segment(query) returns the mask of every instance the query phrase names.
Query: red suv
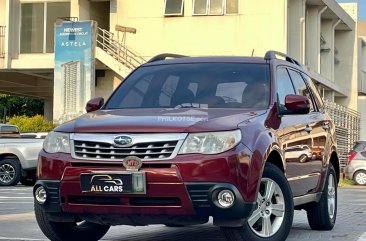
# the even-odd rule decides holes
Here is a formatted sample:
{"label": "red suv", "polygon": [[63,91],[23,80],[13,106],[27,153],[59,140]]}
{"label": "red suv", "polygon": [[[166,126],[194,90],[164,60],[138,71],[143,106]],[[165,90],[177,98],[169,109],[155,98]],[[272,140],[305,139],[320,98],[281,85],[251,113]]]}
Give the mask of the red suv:
{"label": "red suv", "polygon": [[[337,185],[339,178],[339,161],[337,156],[333,123],[325,112],[323,103],[307,72],[293,59],[281,53],[270,51],[263,57],[189,57],[167,54],[156,56],[129,75],[104,104],[103,98],[96,98],[88,102],[86,109],[88,113],[57,128],[46,137],[38,162],[38,180],[34,188],[36,218],[43,233],[52,240],[84,241],[98,240],[103,237],[111,225],[136,225],[164,224],[168,226],[181,226],[206,223],[213,216],[213,224],[221,228],[228,240],[285,240],[292,226],[294,209],[306,209],[310,227],[319,230],[330,230],[334,227],[337,211]],[[310,155],[303,159],[303,148],[309,150],[322,148],[322,155]],[[293,150],[300,146],[298,153]]]}

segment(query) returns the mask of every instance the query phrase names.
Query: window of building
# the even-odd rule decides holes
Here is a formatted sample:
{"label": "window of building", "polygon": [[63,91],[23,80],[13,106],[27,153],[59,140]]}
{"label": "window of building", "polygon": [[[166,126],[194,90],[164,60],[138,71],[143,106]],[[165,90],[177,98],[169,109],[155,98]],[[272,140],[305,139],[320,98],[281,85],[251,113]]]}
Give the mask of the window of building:
{"label": "window of building", "polygon": [[193,15],[217,15],[232,14],[236,14],[238,13],[239,3],[238,5],[238,0],[192,0],[194,1],[193,8]]}
{"label": "window of building", "polygon": [[208,0],[194,0],[194,5],[193,14],[196,15],[207,15],[207,12]]}
{"label": "window of building", "polygon": [[239,5],[238,0],[226,0],[226,6],[225,4],[226,14],[238,14],[239,10]]}
{"label": "window of building", "polygon": [[21,3],[21,12],[20,47],[20,53],[50,53],[54,52],[54,24],[58,17],[66,17],[70,15],[70,2],[45,2],[41,3]]}
{"label": "window of building", "polygon": [[164,15],[167,16],[182,16],[183,14],[184,4],[184,0],[165,0],[165,10]]}

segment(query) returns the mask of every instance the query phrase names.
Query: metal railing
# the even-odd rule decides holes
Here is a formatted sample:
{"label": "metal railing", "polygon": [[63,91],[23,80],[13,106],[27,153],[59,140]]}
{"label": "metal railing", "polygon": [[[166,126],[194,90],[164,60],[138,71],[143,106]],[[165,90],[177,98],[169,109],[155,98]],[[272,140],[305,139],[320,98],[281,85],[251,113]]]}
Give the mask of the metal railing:
{"label": "metal railing", "polygon": [[7,27],[3,26],[0,26],[0,58],[4,58],[5,56],[5,31],[6,29],[5,28]]}
{"label": "metal railing", "polygon": [[346,165],[347,160],[349,151],[353,148],[354,143],[359,140],[360,136],[361,117],[360,113],[356,111],[333,102],[325,101],[326,110],[333,120],[335,125],[336,138],[337,140],[338,153],[342,168]]}
{"label": "metal railing", "polygon": [[98,28],[97,41],[97,47],[99,47],[105,51],[105,52],[124,65],[128,68],[132,70],[136,68],[142,64],[146,62],[146,60],[134,52],[132,51],[119,41],[115,38],[114,34],[104,29],[100,28]]}

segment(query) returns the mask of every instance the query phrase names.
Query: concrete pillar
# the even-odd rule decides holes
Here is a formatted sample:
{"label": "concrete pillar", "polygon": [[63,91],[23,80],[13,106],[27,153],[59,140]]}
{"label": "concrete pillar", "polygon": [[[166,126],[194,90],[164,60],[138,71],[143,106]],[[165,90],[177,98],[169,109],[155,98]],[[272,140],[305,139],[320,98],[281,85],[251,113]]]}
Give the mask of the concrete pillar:
{"label": "concrete pillar", "polygon": [[359,96],[358,99],[358,110],[361,114],[361,128],[360,132],[361,134],[360,139],[362,140],[366,140],[366,96]]}
{"label": "concrete pillar", "polygon": [[323,36],[323,40],[326,42],[321,45],[320,56],[320,64],[321,74],[328,79],[331,80],[332,76],[332,62],[334,63],[334,59],[332,60],[332,42],[331,44],[333,37],[333,28],[332,30],[333,21],[331,20],[323,20],[321,23],[321,35]]}
{"label": "concrete pillar", "polygon": [[90,1],[86,0],[71,0],[70,4],[71,8],[70,7],[71,13],[71,17],[78,17],[79,20],[90,20]]}
{"label": "concrete pillar", "polygon": [[305,62],[305,32],[305,0],[297,1],[299,0],[289,0],[288,3],[288,49],[287,53],[292,57],[296,59],[300,62],[304,64]]}
{"label": "concrete pillar", "polygon": [[45,99],[44,102],[44,118],[50,121],[54,120],[53,119],[53,99],[51,98],[49,99]]}
{"label": "concrete pillar", "polygon": [[339,64],[335,64],[335,69],[334,74],[335,78],[335,83],[341,87],[345,92],[347,97],[343,98],[337,98],[338,103],[352,109],[357,110],[358,75],[357,71],[358,63],[358,59],[354,57],[357,56],[357,49],[356,45],[357,41],[355,33],[355,30],[335,30],[335,46],[339,52],[335,57],[339,60]]}
{"label": "concrete pillar", "polygon": [[320,42],[321,22],[321,16],[323,12],[328,8],[326,6],[322,7],[309,5],[307,6],[306,21],[306,59],[305,63],[313,70],[320,73]]}

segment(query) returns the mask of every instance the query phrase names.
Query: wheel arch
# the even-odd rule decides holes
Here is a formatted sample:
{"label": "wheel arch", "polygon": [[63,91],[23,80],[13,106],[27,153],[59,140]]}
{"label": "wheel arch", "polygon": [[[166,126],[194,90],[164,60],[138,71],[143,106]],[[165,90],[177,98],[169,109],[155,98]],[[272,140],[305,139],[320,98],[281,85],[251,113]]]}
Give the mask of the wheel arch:
{"label": "wheel arch", "polygon": [[336,152],[334,151],[333,151],[330,158],[329,163],[332,164],[335,170],[337,179],[337,183],[339,183],[340,179],[340,165],[339,158]]}

